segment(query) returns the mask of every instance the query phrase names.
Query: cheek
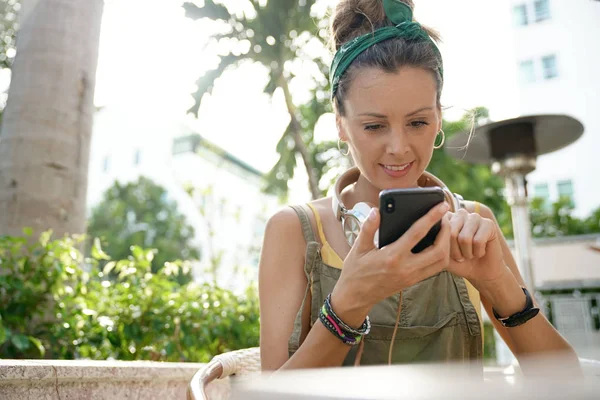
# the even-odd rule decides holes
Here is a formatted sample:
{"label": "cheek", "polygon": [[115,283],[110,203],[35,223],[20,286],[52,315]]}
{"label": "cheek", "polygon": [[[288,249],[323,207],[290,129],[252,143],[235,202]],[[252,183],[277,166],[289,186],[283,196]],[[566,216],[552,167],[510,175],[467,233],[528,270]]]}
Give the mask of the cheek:
{"label": "cheek", "polygon": [[437,136],[437,132],[426,132],[414,142],[413,148],[423,163],[428,164],[432,157],[434,150],[433,146],[434,146]]}
{"label": "cheek", "polygon": [[352,129],[347,131],[349,143],[353,149],[354,153],[364,153],[369,152],[371,148],[375,147],[375,141],[373,137],[367,134],[361,130]]}

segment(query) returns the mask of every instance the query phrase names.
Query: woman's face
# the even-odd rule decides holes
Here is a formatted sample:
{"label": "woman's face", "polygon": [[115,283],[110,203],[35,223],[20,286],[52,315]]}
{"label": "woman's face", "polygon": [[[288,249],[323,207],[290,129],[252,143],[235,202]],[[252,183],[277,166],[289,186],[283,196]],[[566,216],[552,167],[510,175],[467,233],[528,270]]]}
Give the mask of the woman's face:
{"label": "woman's face", "polygon": [[441,112],[437,100],[436,83],[431,73],[421,68],[403,67],[398,72],[389,73],[377,68],[367,68],[359,71],[352,82],[344,101],[345,115],[337,117],[340,140],[347,141],[356,164],[370,183],[379,189],[414,187],[431,160],[435,139],[441,128]]}

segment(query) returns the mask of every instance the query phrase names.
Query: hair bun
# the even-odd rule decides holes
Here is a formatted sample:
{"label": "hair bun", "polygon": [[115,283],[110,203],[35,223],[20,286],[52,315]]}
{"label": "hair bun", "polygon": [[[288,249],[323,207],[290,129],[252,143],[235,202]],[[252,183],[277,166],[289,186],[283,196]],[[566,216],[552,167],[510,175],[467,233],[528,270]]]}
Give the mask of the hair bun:
{"label": "hair bun", "polygon": [[[336,7],[334,15],[332,19],[331,28],[332,47],[335,51],[344,44],[354,38],[372,31],[383,26],[392,25],[386,16],[382,0],[340,0]],[[414,10],[414,2],[411,0],[400,0],[404,3]]]}

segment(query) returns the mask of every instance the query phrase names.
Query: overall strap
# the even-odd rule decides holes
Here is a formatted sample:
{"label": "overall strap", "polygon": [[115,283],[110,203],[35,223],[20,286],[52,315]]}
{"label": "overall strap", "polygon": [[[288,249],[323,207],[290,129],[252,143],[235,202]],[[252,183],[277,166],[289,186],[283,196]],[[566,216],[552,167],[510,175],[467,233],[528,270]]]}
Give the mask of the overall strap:
{"label": "overall strap", "polygon": [[[315,265],[318,261],[320,246],[316,239],[308,214],[304,206],[291,206],[298,215],[301,222],[303,234],[307,244],[305,258],[304,270],[307,280],[307,285],[301,306],[295,317],[293,331],[288,343],[288,351],[290,356],[301,346],[302,324],[302,319],[303,311],[307,306],[311,307],[311,315],[312,313],[312,304],[309,305],[308,299],[311,292],[314,279],[312,272]],[[314,317],[312,314],[310,320],[312,325]]]}
{"label": "overall strap", "polygon": [[308,243],[316,241],[316,237],[311,223],[307,212],[305,207],[301,205],[293,205],[289,207],[291,207],[297,214],[300,220],[305,241]]}

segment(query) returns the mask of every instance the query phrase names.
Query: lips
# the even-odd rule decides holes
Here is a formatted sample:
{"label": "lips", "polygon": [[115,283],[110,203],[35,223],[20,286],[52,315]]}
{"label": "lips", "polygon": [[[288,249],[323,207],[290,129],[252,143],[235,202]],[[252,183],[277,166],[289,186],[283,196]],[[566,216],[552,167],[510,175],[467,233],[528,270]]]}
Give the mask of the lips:
{"label": "lips", "polygon": [[399,178],[407,175],[411,169],[414,163],[414,162],[403,164],[393,164],[389,165],[381,164],[380,165],[383,171],[389,176],[395,178]]}
{"label": "lips", "polygon": [[397,165],[383,165],[384,167],[385,168],[391,171],[400,171],[404,170],[409,167],[410,167],[411,163],[405,163],[407,164]]}

